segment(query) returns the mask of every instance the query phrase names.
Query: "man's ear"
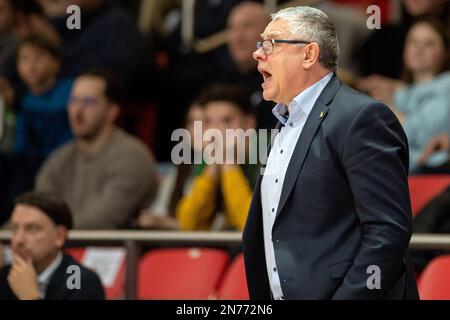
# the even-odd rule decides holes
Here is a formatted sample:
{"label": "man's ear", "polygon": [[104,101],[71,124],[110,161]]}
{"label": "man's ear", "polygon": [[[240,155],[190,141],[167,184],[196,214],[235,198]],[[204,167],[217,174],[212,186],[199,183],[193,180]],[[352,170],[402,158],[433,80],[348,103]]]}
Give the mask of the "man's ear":
{"label": "man's ear", "polygon": [[59,248],[60,249],[63,247],[66,241],[68,235],[68,231],[66,227],[62,225],[58,225],[57,227],[56,225],[56,233],[55,246]]}
{"label": "man's ear", "polygon": [[316,43],[311,43],[307,45],[306,45],[304,49],[304,55],[303,68],[306,69],[310,69],[319,59],[320,49],[318,44]]}
{"label": "man's ear", "polygon": [[55,70],[58,74],[61,69],[62,63],[62,62],[60,58],[57,58],[55,62],[55,69],[57,70]]}
{"label": "man's ear", "polygon": [[117,120],[120,114],[120,108],[118,104],[116,103],[111,102],[109,106],[108,114],[108,118],[110,122],[111,123],[115,123]]}

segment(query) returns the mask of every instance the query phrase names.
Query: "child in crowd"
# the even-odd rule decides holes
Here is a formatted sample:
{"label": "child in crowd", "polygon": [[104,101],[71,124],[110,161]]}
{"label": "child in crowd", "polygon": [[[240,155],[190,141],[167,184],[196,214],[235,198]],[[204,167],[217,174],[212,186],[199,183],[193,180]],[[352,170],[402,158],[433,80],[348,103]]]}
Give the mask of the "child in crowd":
{"label": "child in crowd", "polygon": [[60,59],[57,47],[45,39],[35,35],[31,35],[20,41],[17,48],[17,67],[19,75],[27,86],[28,92],[19,102],[14,149],[14,153],[24,154],[34,160],[37,167],[55,149],[72,138],[67,116],[67,105],[73,81],[72,79],[58,79],[58,73],[60,69]]}

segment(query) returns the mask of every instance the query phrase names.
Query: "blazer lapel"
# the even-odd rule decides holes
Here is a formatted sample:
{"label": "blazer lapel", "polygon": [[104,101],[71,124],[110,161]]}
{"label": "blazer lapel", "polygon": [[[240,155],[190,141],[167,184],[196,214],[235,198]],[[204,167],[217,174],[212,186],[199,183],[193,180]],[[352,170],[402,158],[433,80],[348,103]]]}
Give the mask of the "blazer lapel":
{"label": "blazer lapel", "polygon": [[315,103],[313,108],[310,113],[304,126],[297,142],[286,172],[275,221],[277,219],[287,200],[294,186],[303,165],[306,156],[312,141],[320,125],[325,118],[330,104],[341,84],[335,73],[324,89]]}

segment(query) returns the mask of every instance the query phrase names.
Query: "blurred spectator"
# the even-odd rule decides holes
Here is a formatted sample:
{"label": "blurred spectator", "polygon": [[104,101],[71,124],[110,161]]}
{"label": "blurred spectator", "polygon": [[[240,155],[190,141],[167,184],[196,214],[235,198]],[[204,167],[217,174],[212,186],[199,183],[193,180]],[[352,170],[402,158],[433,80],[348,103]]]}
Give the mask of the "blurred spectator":
{"label": "blurred spectator", "polygon": [[224,76],[220,78],[219,82],[233,83],[247,90],[251,95],[250,101],[255,108],[255,113],[258,127],[268,129],[275,127],[275,121],[271,111],[274,103],[263,100],[261,83],[263,79],[257,69],[257,64],[253,57],[253,51],[255,50],[256,42],[260,40],[260,36],[270,20],[270,17],[262,4],[249,1],[245,1],[232,9],[227,21],[227,42],[228,48],[233,64],[232,68]]}
{"label": "blurred spectator", "polygon": [[20,76],[27,88],[23,95],[16,99],[17,111],[13,150],[0,153],[0,174],[8,183],[0,187],[0,209],[3,213],[0,218],[0,223],[7,219],[6,212],[10,212],[13,198],[19,194],[32,189],[34,182],[35,176],[46,157],[59,146],[72,138],[67,117],[67,105],[73,79],[57,79],[60,67],[59,52],[56,46],[46,39],[37,35],[29,35],[18,42],[17,49],[17,68]]}
{"label": "blurred spectator", "polygon": [[57,147],[72,138],[67,116],[67,106],[73,81],[72,79],[56,79],[60,69],[60,62],[59,49],[46,39],[36,35],[31,35],[21,40],[17,47],[17,67],[19,75],[28,88],[28,92],[18,103],[20,109],[17,114],[17,119],[14,152],[31,157],[36,160],[36,167],[40,166],[41,162]]}
{"label": "blurred spectator", "polygon": [[425,18],[432,18],[441,21],[446,27],[450,27],[450,1],[444,0],[403,0],[403,16],[400,23],[383,25],[380,29],[374,31],[362,46],[357,59],[360,65],[360,71],[362,78],[358,80],[356,85],[358,89],[368,93],[375,98],[380,95],[388,100],[391,99],[396,89],[403,85],[402,76],[404,63],[403,58],[403,50],[407,33],[412,24],[417,20]]}
{"label": "blurred spectator", "polygon": [[59,45],[60,41],[59,37],[56,31],[44,15],[42,10],[38,3],[34,0],[0,0],[0,73],[11,82],[16,90],[19,83],[18,75],[16,71],[16,65],[14,51],[17,42],[21,39],[32,34],[35,34],[47,39],[55,45]]}
{"label": "blurred spectator", "polygon": [[246,1],[233,8],[227,20],[228,44],[228,48],[236,69],[241,72],[244,73],[255,70],[257,65],[252,55],[256,45],[256,42],[260,40],[260,34],[264,31],[265,27],[270,20],[270,16],[266,11],[263,5],[255,2]]}
{"label": "blurred spectator", "polygon": [[[218,129],[222,134],[223,139],[219,139],[214,143],[216,150],[223,150],[224,160],[231,151],[238,158],[237,152],[245,152],[246,159],[245,164],[238,164],[236,160],[232,163],[225,161],[218,163],[206,164],[199,171],[194,179],[191,190],[180,200],[176,212],[182,230],[207,230],[213,228],[221,229],[221,226],[214,226],[215,218],[221,217],[216,213],[225,212],[225,228],[243,230],[250,204],[253,188],[258,172],[258,165],[250,163],[247,158],[254,146],[247,143],[244,150],[237,146],[236,139],[226,139],[225,129],[233,129],[235,133],[239,129],[244,131],[255,128],[256,121],[247,95],[237,87],[226,85],[217,85],[206,90],[201,102],[205,109],[206,122],[206,129]],[[208,159],[204,161],[208,163]]]}
{"label": "blurred spectator", "polygon": [[[166,172],[163,173],[163,180],[160,186],[158,194],[154,202],[150,208],[142,211],[137,221],[137,227],[148,229],[179,229],[179,224],[176,218],[176,206],[183,195],[190,187],[196,170],[201,170],[202,166],[188,163],[182,163],[176,166],[168,165],[164,165],[163,168]],[[198,141],[189,141],[192,153],[190,158],[193,159],[195,153],[201,154],[202,139],[194,133],[194,122],[199,122],[204,123],[205,119],[205,115],[204,108],[197,99],[189,107],[185,120],[185,128],[189,131],[190,137]]]}
{"label": "blurred spectator", "polygon": [[[167,15],[165,32],[162,34],[160,47],[164,49],[157,54],[165,59],[159,59],[162,73],[165,77],[166,82],[159,92],[161,99],[161,104],[158,110],[157,143],[157,153],[159,161],[165,161],[169,159],[173,143],[168,143],[172,131],[182,126],[182,116],[186,111],[190,103],[204,88],[223,76],[232,64],[224,39],[227,37],[222,32],[226,27],[228,15],[232,8],[243,0],[206,0],[195,2],[193,34],[193,44],[185,44],[181,36],[181,9],[172,11]],[[204,44],[203,48],[199,49],[198,43],[201,39]]]}
{"label": "blurred spectator", "polygon": [[74,229],[111,229],[127,227],[132,217],[137,215],[140,210],[149,206],[157,190],[157,180],[155,171],[153,157],[143,143],[119,129],[114,124],[119,114],[120,90],[117,80],[110,73],[93,71],[84,73],[77,77],[73,86],[69,104],[69,121],[76,140],[56,150],[44,164],[37,177],[35,189],[39,191],[55,193],[64,199],[74,213]]}
{"label": "blurred spectator", "polygon": [[[104,299],[103,287],[97,274],[79,264],[69,255],[64,254],[62,250],[66,241],[68,231],[72,226],[71,212],[65,203],[52,195],[35,193],[28,193],[17,198],[16,203],[11,219],[12,232],[11,243],[13,254],[13,264],[0,269],[0,300],[36,300],[40,299],[49,300]],[[67,268],[79,267],[80,282],[81,288],[72,291],[68,286],[72,272]]]}
{"label": "blurred spectator", "polygon": [[[394,101],[386,101],[397,115],[403,126],[408,139],[410,151],[410,173],[416,173],[420,172],[418,161],[421,154],[431,138],[441,132],[450,132],[450,73],[448,69],[448,63],[450,46],[447,31],[439,21],[428,20],[420,20],[413,25],[408,33],[406,40],[404,56],[406,71],[405,77],[409,85],[395,92]],[[429,167],[434,167],[444,164],[448,159],[448,154],[440,152],[430,156],[425,165]]]}

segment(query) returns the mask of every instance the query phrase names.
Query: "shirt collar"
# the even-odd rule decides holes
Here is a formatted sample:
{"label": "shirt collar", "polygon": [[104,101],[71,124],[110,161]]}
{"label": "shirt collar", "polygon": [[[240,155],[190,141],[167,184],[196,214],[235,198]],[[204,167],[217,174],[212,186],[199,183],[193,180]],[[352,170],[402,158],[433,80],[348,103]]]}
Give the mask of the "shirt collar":
{"label": "shirt collar", "polygon": [[44,286],[45,287],[47,286],[49,282],[51,277],[61,263],[63,258],[63,255],[61,251],[59,251],[56,257],[50,265],[43,271],[39,274],[38,278],[38,282],[40,286]]}
{"label": "shirt collar", "polygon": [[289,105],[291,111],[289,114],[287,106],[282,103],[278,103],[272,110],[272,112],[277,119],[284,125],[289,121],[294,126],[298,125],[303,117],[304,115],[306,120],[307,116],[308,117],[316,101],[323,90],[331,78],[334,72],[331,72],[306,89],[299,94],[293,99]]}

